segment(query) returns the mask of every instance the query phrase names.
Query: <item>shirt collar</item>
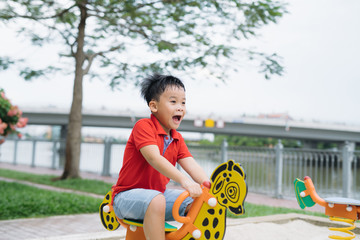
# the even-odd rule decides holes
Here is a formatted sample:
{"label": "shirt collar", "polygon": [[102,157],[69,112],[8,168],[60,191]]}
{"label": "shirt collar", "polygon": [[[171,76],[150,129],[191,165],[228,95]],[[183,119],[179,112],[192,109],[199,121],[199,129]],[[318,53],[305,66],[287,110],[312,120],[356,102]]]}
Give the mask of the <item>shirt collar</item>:
{"label": "shirt collar", "polygon": [[[151,119],[154,124],[158,135],[167,135],[167,134],[161,125],[156,117],[152,114],[151,115]],[[171,136],[173,139],[177,139],[178,141],[179,137],[179,133],[174,129],[172,129],[170,130]]]}

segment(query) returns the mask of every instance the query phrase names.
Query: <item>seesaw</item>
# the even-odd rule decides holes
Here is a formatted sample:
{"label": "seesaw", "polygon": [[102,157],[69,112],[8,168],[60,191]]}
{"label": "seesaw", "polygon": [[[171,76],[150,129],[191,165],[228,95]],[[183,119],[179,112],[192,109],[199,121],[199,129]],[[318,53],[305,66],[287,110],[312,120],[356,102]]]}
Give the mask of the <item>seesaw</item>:
{"label": "seesaw", "polygon": [[[165,236],[167,240],[177,240],[184,239],[188,240],[195,239],[223,239],[225,234],[226,226],[226,211],[228,210],[236,215],[240,215],[245,214],[244,203],[247,193],[247,185],[245,181],[246,177],[245,173],[241,166],[230,159],[228,162],[221,164],[216,168],[211,176],[211,185],[210,189],[202,184],[202,195],[194,199],[194,201],[187,215],[185,216],[179,216],[179,208],[181,204],[190,194],[185,190],[177,199],[174,204],[172,211],[174,219],[183,225],[179,229],[165,222]],[[135,221],[127,219],[121,219],[117,218],[111,205],[111,191],[109,191],[100,206],[99,211],[102,224],[106,229],[111,231],[115,230],[121,225],[127,230],[126,235],[126,240],[145,240],[144,234],[141,221]]]}
{"label": "seesaw", "polygon": [[328,228],[332,231],[342,232],[346,234],[347,236],[330,235],[329,238],[334,239],[355,239],[355,234],[351,231],[356,228],[355,221],[360,219],[360,201],[355,199],[334,197],[335,198],[327,198],[323,199],[319,197],[315,190],[314,185],[310,177],[306,176],[303,181],[299,179],[294,180],[295,194],[299,205],[303,210],[306,207],[311,207],[318,203],[321,206],[325,207],[325,215],[329,216],[329,219],[333,221],[344,222],[350,225],[342,228]]}

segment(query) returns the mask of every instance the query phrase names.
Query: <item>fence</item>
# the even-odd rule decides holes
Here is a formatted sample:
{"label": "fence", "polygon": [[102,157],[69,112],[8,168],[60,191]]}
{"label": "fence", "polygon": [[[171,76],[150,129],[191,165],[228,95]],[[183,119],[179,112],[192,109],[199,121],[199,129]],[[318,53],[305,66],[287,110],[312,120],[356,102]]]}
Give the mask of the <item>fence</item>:
{"label": "fence", "polygon": [[[249,191],[277,197],[294,197],[293,183],[296,178],[302,178],[307,175],[312,178],[320,196],[324,197],[329,196],[360,198],[360,151],[353,151],[347,144],[340,150],[323,150],[283,148],[280,142],[273,148],[239,147],[227,146],[226,140],[221,146],[199,146],[189,145],[189,149],[195,158],[210,176],[214,168],[227,159],[232,159],[240,163],[246,172]],[[62,168],[64,156],[64,141],[56,140],[52,141],[42,140],[8,140],[0,146],[0,162],[29,165],[33,167],[47,167],[55,169]],[[122,165],[122,158],[126,142],[118,143],[106,141],[102,143],[93,143],[83,142],[81,146],[80,171],[98,173],[104,175],[117,175]]]}

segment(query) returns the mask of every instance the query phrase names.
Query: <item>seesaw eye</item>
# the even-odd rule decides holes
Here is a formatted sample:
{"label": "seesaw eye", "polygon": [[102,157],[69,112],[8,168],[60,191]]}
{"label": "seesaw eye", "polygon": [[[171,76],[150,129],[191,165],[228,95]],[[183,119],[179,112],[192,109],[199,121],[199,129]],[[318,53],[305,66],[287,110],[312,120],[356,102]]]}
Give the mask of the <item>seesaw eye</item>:
{"label": "seesaw eye", "polygon": [[229,183],[226,188],[226,195],[228,199],[232,202],[234,202],[234,203],[238,201],[240,194],[240,190],[238,184],[234,182],[230,183]]}

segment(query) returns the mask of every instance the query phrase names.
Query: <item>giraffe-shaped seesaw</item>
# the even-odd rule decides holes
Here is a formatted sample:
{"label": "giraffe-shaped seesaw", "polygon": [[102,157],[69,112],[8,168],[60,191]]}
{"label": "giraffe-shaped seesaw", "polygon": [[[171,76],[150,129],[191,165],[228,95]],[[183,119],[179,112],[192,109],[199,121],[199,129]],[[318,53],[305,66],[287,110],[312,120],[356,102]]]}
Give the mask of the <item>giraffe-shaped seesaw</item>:
{"label": "giraffe-shaped seesaw", "polygon": [[[165,228],[166,233],[165,236],[167,240],[191,240],[198,239],[202,240],[209,239],[223,239],[225,234],[226,226],[226,211],[228,210],[236,215],[241,215],[245,213],[244,202],[247,195],[247,185],[245,181],[246,177],[245,173],[240,164],[236,163],[232,160],[221,164],[216,168],[211,176],[211,185],[210,189],[202,184],[203,194],[195,199],[186,217],[179,216],[179,208],[181,204],[189,195],[188,191],[184,191],[175,202],[173,208],[173,213],[174,219],[183,225],[178,229],[166,223]],[[127,229],[126,240],[145,240],[141,222],[122,219],[116,217],[111,205],[111,190],[105,197],[100,207],[100,216],[102,223],[107,230],[114,230],[118,228],[120,224]]]}

